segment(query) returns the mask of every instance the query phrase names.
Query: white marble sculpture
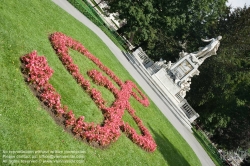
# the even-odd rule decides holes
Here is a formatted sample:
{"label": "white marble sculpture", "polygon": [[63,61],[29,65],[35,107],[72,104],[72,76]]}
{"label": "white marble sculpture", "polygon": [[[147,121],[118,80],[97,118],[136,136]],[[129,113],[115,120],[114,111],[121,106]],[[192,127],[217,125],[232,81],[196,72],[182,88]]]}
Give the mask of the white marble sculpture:
{"label": "white marble sculpture", "polygon": [[181,89],[180,92],[181,97],[185,98],[184,97],[186,96],[186,92],[188,92],[191,88],[190,89],[191,81],[191,77],[188,77],[185,81],[180,84]]}
{"label": "white marble sculpture", "polygon": [[[189,82],[190,81],[191,82],[191,78],[196,75],[199,75],[200,71],[199,70],[195,70],[194,72],[189,75],[186,79],[181,81],[179,79],[178,82],[176,82],[178,86],[179,84],[180,88],[182,84],[186,82]],[[191,83],[190,83],[190,84],[191,84]]]}
{"label": "white marble sculpture", "polygon": [[187,91],[191,90],[190,89],[191,82],[191,78],[189,77],[186,81],[180,84],[181,89],[185,89]]}
{"label": "white marble sculpture", "polygon": [[190,57],[191,57],[192,62],[194,62],[196,64],[201,65],[202,62],[193,54],[191,53]]}
{"label": "white marble sculpture", "polygon": [[182,49],[182,52],[179,53],[179,59],[181,59],[186,56],[188,55],[188,53],[183,51]]}
{"label": "white marble sculpture", "polygon": [[191,78],[196,75],[199,75],[200,71],[199,70],[195,70],[190,76]]}
{"label": "white marble sculpture", "polygon": [[191,52],[191,57],[192,55],[198,58],[202,64],[204,60],[209,57],[213,55],[214,55],[218,54],[216,53],[220,44],[220,40],[222,39],[222,36],[218,36],[217,38],[207,39],[209,40],[204,39],[200,39],[205,42],[210,42],[207,46],[200,48],[199,51],[192,53]]}
{"label": "white marble sculpture", "polygon": [[213,55],[214,55],[218,54],[216,53],[218,49],[220,44],[220,40],[222,39],[222,36],[218,36],[217,38],[214,38],[206,40],[207,39],[202,39],[202,41],[206,42],[210,42],[207,46],[199,48],[199,51],[191,53],[190,54],[183,51],[179,53],[180,58],[179,60],[187,56],[189,56],[191,61],[197,66],[193,69],[196,70],[192,72],[183,80],[176,79],[175,82],[181,89],[179,93],[184,98],[186,95],[186,91],[187,93],[190,89],[191,79],[194,75],[199,75],[199,70],[197,70],[198,66],[199,66],[203,63],[205,59]]}
{"label": "white marble sculpture", "polygon": [[161,67],[165,64],[166,64],[166,60],[164,60],[160,59],[160,61],[156,61],[156,64]]}
{"label": "white marble sculpture", "polygon": [[163,68],[167,70],[171,68],[172,62],[170,60],[167,64],[163,64],[162,67]]}
{"label": "white marble sculpture", "polygon": [[199,66],[203,63],[205,59],[213,55],[216,55],[218,49],[220,45],[220,41],[222,38],[222,36],[218,36],[218,37],[210,39],[202,39],[202,41],[210,43],[204,47],[200,47],[198,51],[190,53],[186,52],[183,50],[179,54],[179,58],[174,64],[170,61],[166,63],[166,60],[161,59],[153,64],[153,65],[147,68],[150,74],[154,77],[156,81],[160,81],[162,80],[166,82],[165,84],[169,85],[169,89],[172,95],[176,96],[177,99],[180,100],[179,95],[183,98],[186,96],[186,92],[190,91],[191,79],[194,75],[199,75],[200,71],[198,70]]}

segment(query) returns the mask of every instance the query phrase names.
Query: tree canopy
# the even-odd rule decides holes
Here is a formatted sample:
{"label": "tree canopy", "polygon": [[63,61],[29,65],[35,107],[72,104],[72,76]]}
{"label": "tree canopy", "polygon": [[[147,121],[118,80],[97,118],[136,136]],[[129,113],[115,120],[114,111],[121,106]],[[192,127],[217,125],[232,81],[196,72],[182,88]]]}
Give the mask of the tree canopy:
{"label": "tree canopy", "polygon": [[106,10],[111,13],[119,13],[119,19],[127,19],[127,24],[117,31],[126,36],[132,44],[142,47],[145,52],[154,60],[161,58],[173,61],[177,58],[181,49],[179,42],[187,41],[187,46],[186,51],[191,52],[195,51],[201,46],[205,44],[201,42],[200,38],[223,36],[217,55],[207,59],[200,67],[201,74],[192,79],[191,91],[187,95],[187,99],[190,103],[200,115],[199,122],[204,128],[212,134],[211,139],[222,148],[231,149],[235,149],[239,147],[246,148],[250,148],[250,94],[250,15],[250,9],[245,7],[231,11],[231,8],[226,6],[226,0],[181,0],[177,1],[167,0],[105,0],[110,7]]}
{"label": "tree canopy", "polygon": [[211,139],[215,142],[219,144],[220,147],[228,149],[235,149],[239,147],[244,148],[250,148],[250,35],[250,8],[242,8],[244,9],[239,8],[230,13],[229,9],[227,15],[221,17],[216,29],[216,33],[222,34],[223,38],[217,55],[207,60],[200,68],[201,74],[192,80],[192,89],[188,95],[188,100],[191,104],[199,113],[201,115],[199,120],[206,130],[210,131],[213,135]]}
{"label": "tree canopy", "polygon": [[[208,32],[208,28],[215,24],[226,8],[226,0],[218,0],[214,1],[210,0],[181,0],[177,1],[167,0],[126,0],[122,1],[118,0],[107,0],[108,7],[106,10],[111,13],[119,13],[119,20],[127,19],[127,24],[118,31],[127,37],[132,44],[142,47],[151,58],[158,59],[161,57],[168,60],[172,60],[176,57],[172,55],[178,55],[180,48],[178,41],[188,40],[191,43],[196,43],[196,40],[202,36],[206,35]],[[192,45],[189,45],[190,49],[192,49]]]}

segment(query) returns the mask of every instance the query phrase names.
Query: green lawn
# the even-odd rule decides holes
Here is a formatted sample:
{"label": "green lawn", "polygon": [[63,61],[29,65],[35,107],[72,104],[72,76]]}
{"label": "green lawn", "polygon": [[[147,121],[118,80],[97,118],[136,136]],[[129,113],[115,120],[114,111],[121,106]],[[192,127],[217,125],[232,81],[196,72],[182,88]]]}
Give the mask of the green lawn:
{"label": "green lawn", "polygon": [[[55,71],[50,81],[62,97],[62,103],[66,105],[73,110],[76,115],[84,115],[88,122],[100,123],[103,119],[102,115],[90,98],[84,92],[72,77],[66,70],[52,48],[48,38],[49,34],[59,31],[79,41],[93,54],[97,57],[117,75],[123,80],[134,80],[122,66],[103,42],[91,31],[52,2],[48,0],[36,1],[24,0],[20,1],[2,0],[0,4],[0,93],[0,148],[1,152],[0,157],[1,163],[3,159],[3,152],[20,150],[68,151],[72,150],[85,151],[83,165],[160,165],[184,165],[202,165],[190,147],[164,116],[151,100],[150,106],[146,108],[141,105],[134,99],[130,100],[132,107],[136,110],[136,114],[142,119],[145,125],[150,131],[158,146],[157,150],[152,153],[148,153],[130,141],[123,133],[116,143],[114,143],[105,150],[92,147],[85,143],[76,139],[69,134],[64,132],[62,128],[56,124],[52,117],[46,112],[25,82],[20,69],[21,64],[20,57],[36,49],[39,55],[45,55],[50,66]],[[75,51],[71,50],[70,53],[75,62],[80,68],[82,74],[87,78],[85,74],[87,70],[97,67],[85,59],[82,55]],[[103,88],[97,87],[102,92],[104,97],[111,103],[115,98]],[[127,112],[123,118],[123,120],[130,123],[135,129],[137,127]],[[12,165],[10,164],[0,163],[0,165]],[[77,165],[76,164],[60,164],[63,165]],[[28,165],[26,164],[14,164],[17,165]],[[35,165],[44,165],[36,163]]]}
{"label": "green lawn", "polygon": [[218,153],[217,149],[215,149],[211,143],[212,142],[209,142],[207,138],[201,133],[201,131],[194,129],[193,128],[193,132],[195,137],[207,153],[210,157],[216,166],[218,166],[223,165],[223,161],[220,157]]}

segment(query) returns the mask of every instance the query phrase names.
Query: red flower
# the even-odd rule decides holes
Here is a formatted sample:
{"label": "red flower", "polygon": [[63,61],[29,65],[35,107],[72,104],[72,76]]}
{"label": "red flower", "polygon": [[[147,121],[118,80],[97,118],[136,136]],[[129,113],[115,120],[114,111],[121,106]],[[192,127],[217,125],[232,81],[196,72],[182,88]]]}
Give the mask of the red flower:
{"label": "red flower", "polygon": [[[96,125],[93,123],[84,122],[84,117],[82,116],[76,119],[73,111],[67,112],[68,108],[62,105],[60,100],[60,96],[49,82],[48,82],[53,73],[53,71],[48,65],[45,57],[39,57],[35,51],[20,58],[25,65],[25,70],[28,77],[28,81],[36,87],[34,88],[38,91],[40,100],[45,103],[49,107],[54,109],[57,114],[62,115],[65,119],[65,126],[72,126],[73,133],[80,136],[90,142],[97,142],[102,146],[106,146],[118,139],[120,135],[120,130],[124,131],[131,140],[139,146],[148,151],[153,151],[156,149],[156,145],[150,133],[144,125],[140,118],[136,116],[135,112],[130,105],[129,98],[132,96],[144,106],[148,106],[149,102],[145,95],[141,92],[133,82],[127,81],[124,83],[108,68],[102,64],[100,60],[94,56],[80,43],[61,33],[57,32],[50,36],[50,40],[55,51],[66,68],[85,91],[85,92],[89,94],[95,103],[100,109],[102,112],[104,117],[104,121],[102,125]],[[105,106],[106,101],[102,97],[101,92],[96,89],[90,87],[90,82],[85,79],[80,73],[78,66],[74,64],[72,59],[68,53],[68,48],[70,48],[80,52],[99,67],[99,69],[109,76],[109,78],[103,75],[103,73],[97,70],[91,70],[87,72],[88,76],[92,79],[94,83],[107,89],[115,95],[115,100],[110,108]],[[125,110],[127,110],[134,120],[140,129],[142,134],[138,135],[134,129],[128,124],[126,124],[121,120]],[[116,88],[110,80],[111,78],[121,89]]]}

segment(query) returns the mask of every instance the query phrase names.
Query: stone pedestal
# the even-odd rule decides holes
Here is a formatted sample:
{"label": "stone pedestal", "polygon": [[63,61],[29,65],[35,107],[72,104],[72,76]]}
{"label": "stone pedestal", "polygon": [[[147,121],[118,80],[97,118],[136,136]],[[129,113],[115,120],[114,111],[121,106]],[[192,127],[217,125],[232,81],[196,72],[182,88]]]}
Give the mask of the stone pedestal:
{"label": "stone pedestal", "polygon": [[199,48],[199,50],[192,53],[188,53],[183,51],[179,53],[179,60],[173,64],[169,61],[166,65],[166,61],[161,59],[160,61],[154,62],[149,58],[141,48],[138,48],[133,54],[136,59],[145,69],[157,86],[161,91],[163,93],[169,96],[170,99],[180,108],[182,116],[184,115],[188,121],[192,123],[195,119],[199,117],[199,116],[195,111],[188,103],[185,99],[186,94],[190,89],[191,82],[191,78],[196,75],[199,75],[198,67],[203,63],[205,59],[213,55],[216,55],[216,51],[217,51],[220,44],[221,36],[216,37],[218,38],[206,39],[201,40],[205,42],[211,42],[207,46]]}
{"label": "stone pedestal", "polygon": [[188,103],[180,94],[180,93],[182,90],[180,86],[178,86],[166,71],[166,70],[162,68],[156,73],[151,76],[154,81],[158,86],[161,90],[162,93],[167,94],[170,99],[175,100],[173,101],[181,110],[183,115],[181,116],[185,116],[187,120],[191,123],[200,116],[195,111]]}
{"label": "stone pedestal", "polygon": [[135,58],[142,64],[143,64],[145,68],[147,68],[153,65],[154,63],[154,61],[149,58],[143,50],[139,47],[134,53]]}
{"label": "stone pedestal", "polygon": [[[174,98],[176,93],[177,94],[181,89],[167,73],[165,69],[160,69],[157,73],[153,74],[152,77],[157,84],[164,90],[165,89],[169,91]],[[175,99],[179,102],[181,101],[177,98]]]}
{"label": "stone pedestal", "polygon": [[190,90],[191,80],[191,78],[195,75],[199,75],[200,72],[199,72],[198,68],[200,64],[197,58],[191,55],[193,54],[188,54],[178,60],[175,64],[171,66],[169,70],[166,71],[168,74],[180,88],[180,91],[174,95],[177,97],[181,96],[183,99],[186,95],[186,92]]}

